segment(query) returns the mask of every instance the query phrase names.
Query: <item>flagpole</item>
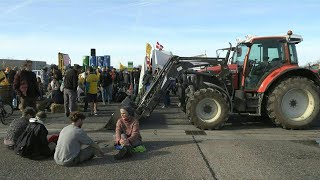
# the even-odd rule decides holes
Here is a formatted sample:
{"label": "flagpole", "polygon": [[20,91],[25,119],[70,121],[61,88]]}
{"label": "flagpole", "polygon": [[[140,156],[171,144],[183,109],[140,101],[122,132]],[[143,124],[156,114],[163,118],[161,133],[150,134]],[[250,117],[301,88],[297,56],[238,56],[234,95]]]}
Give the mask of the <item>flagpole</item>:
{"label": "flagpole", "polygon": [[158,63],[157,54],[157,50],[155,47],[154,51],[155,51],[154,53],[155,57],[155,61],[154,59],[155,62],[153,66],[152,64],[153,69],[152,67],[153,72],[157,67]]}
{"label": "flagpole", "polygon": [[143,79],[146,69],[146,60],[147,56],[146,54],[144,61],[144,62],[141,68],[139,81],[138,94],[140,93],[142,88],[143,88],[143,81],[142,83]]}

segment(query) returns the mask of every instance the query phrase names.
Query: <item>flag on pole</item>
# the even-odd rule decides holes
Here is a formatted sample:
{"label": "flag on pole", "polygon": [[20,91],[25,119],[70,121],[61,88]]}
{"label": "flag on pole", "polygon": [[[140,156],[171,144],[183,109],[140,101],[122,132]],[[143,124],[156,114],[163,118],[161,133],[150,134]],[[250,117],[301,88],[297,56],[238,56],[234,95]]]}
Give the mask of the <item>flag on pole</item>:
{"label": "flag on pole", "polygon": [[158,41],[156,44],[156,48],[160,50],[162,50],[164,48],[163,45],[161,45]]}
{"label": "flag on pole", "polygon": [[65,67],[66,65],[70,65],[71,64],[71,60],[68,54],[63,54],[64,63]]}
{"label": "flag on pole", "polygon": [[146,43],[146,55],[150,57],[151,52],[152,48],[152,46],[148,43]]}
{"label": "flag on pole", "polygon": [[123,63],[120,63],[120,68],[118,69],[123,70],[128,67],[125,66],[121,64]]}

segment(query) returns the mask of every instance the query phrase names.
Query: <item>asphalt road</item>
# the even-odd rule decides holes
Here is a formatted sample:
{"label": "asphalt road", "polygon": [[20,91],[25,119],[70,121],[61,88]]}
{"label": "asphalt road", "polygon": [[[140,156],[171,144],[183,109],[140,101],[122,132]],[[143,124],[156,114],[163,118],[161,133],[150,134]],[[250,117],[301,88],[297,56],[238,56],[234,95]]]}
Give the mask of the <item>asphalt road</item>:
{"label": "asphalt road", "polygon": [[[0,142],[0,179],[130,179],[320,179],[320,147],[314,140],[320,136],[318,123],[311,130],[295,131],[276,128],[269,124],[262,123],[256,120],[249,119],[233,116],[223,130],[213,131],[200,131],[189,123],[183,112],[177,106],[165,109],[157,108],[153,113],[150,118],[141,122],[141,132],[147,152],[135,154],[131,159],[116,161],[112,158],[116,152],[113,147],[112,137],[113,131],[101,129],[108,120],[112,112],[118,108],[118,104],[99,106],[99,115],[87,118],[83,127],[93,139],[99,142],[105,153],[104,158],[95,158],[76,167],[62,167],[55,164],[53,158],[41,161],[34,161],[22,158],[7,149]],[[47,127],[50,133],[56,133],[69,123],[61,114],[48,114]],[[4,137],[6,126],[0,124],[0,137]],[[20,113],[16,112],[14,117],[18,117]],[[192,135],[186,134],[187,129]],[[195,135],[201,133],[205,135]]]}

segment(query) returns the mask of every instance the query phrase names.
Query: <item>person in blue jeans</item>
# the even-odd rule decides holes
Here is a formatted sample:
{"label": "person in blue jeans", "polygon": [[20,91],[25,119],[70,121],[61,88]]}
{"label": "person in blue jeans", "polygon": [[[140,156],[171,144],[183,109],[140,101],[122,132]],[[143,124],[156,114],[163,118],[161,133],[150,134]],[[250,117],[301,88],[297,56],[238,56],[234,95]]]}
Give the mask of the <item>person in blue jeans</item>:
{"label": "person in blue jeans", "polygon": [[170,95],[170,91],[173,91],[173,87],[174,87],[176,82],[175,79],[171,79],[173,80],[170,79],[170,85],[169,86],[163,97],[163,101],[164,105],[162,108],[166,108],[171,105]]}
{"label": "person in blue jeans", "polygon": [[171,102],[169,93],[170,93],[169,89],[168,92],[167,90],[164,96],[163,95],[163,100],[164,106],[162,106],[162,108],[166,108],[170,106]]}

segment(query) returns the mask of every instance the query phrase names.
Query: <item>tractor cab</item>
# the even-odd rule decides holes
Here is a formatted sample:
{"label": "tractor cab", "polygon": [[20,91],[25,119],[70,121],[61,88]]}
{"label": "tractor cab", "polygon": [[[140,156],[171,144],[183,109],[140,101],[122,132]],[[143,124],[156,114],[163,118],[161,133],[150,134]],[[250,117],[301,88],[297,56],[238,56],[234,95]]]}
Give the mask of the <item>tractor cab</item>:
{"label": "tractor cab", "polygon": [[240,41],[235,49],[231,64],[237,64],[239,69],[239,87],[245,90],[252,91],[257,90],[265,79],[269,75],[275,70],[280,68],[284,66],[297,67],[298,65],[298,60],[295,43],[296,44],[302,41],[302,37],[297,35],[293,35],[291,30],[286,34],[288,35],[280,36],[259,37],[255,36],[247,37],[246,40]]}

